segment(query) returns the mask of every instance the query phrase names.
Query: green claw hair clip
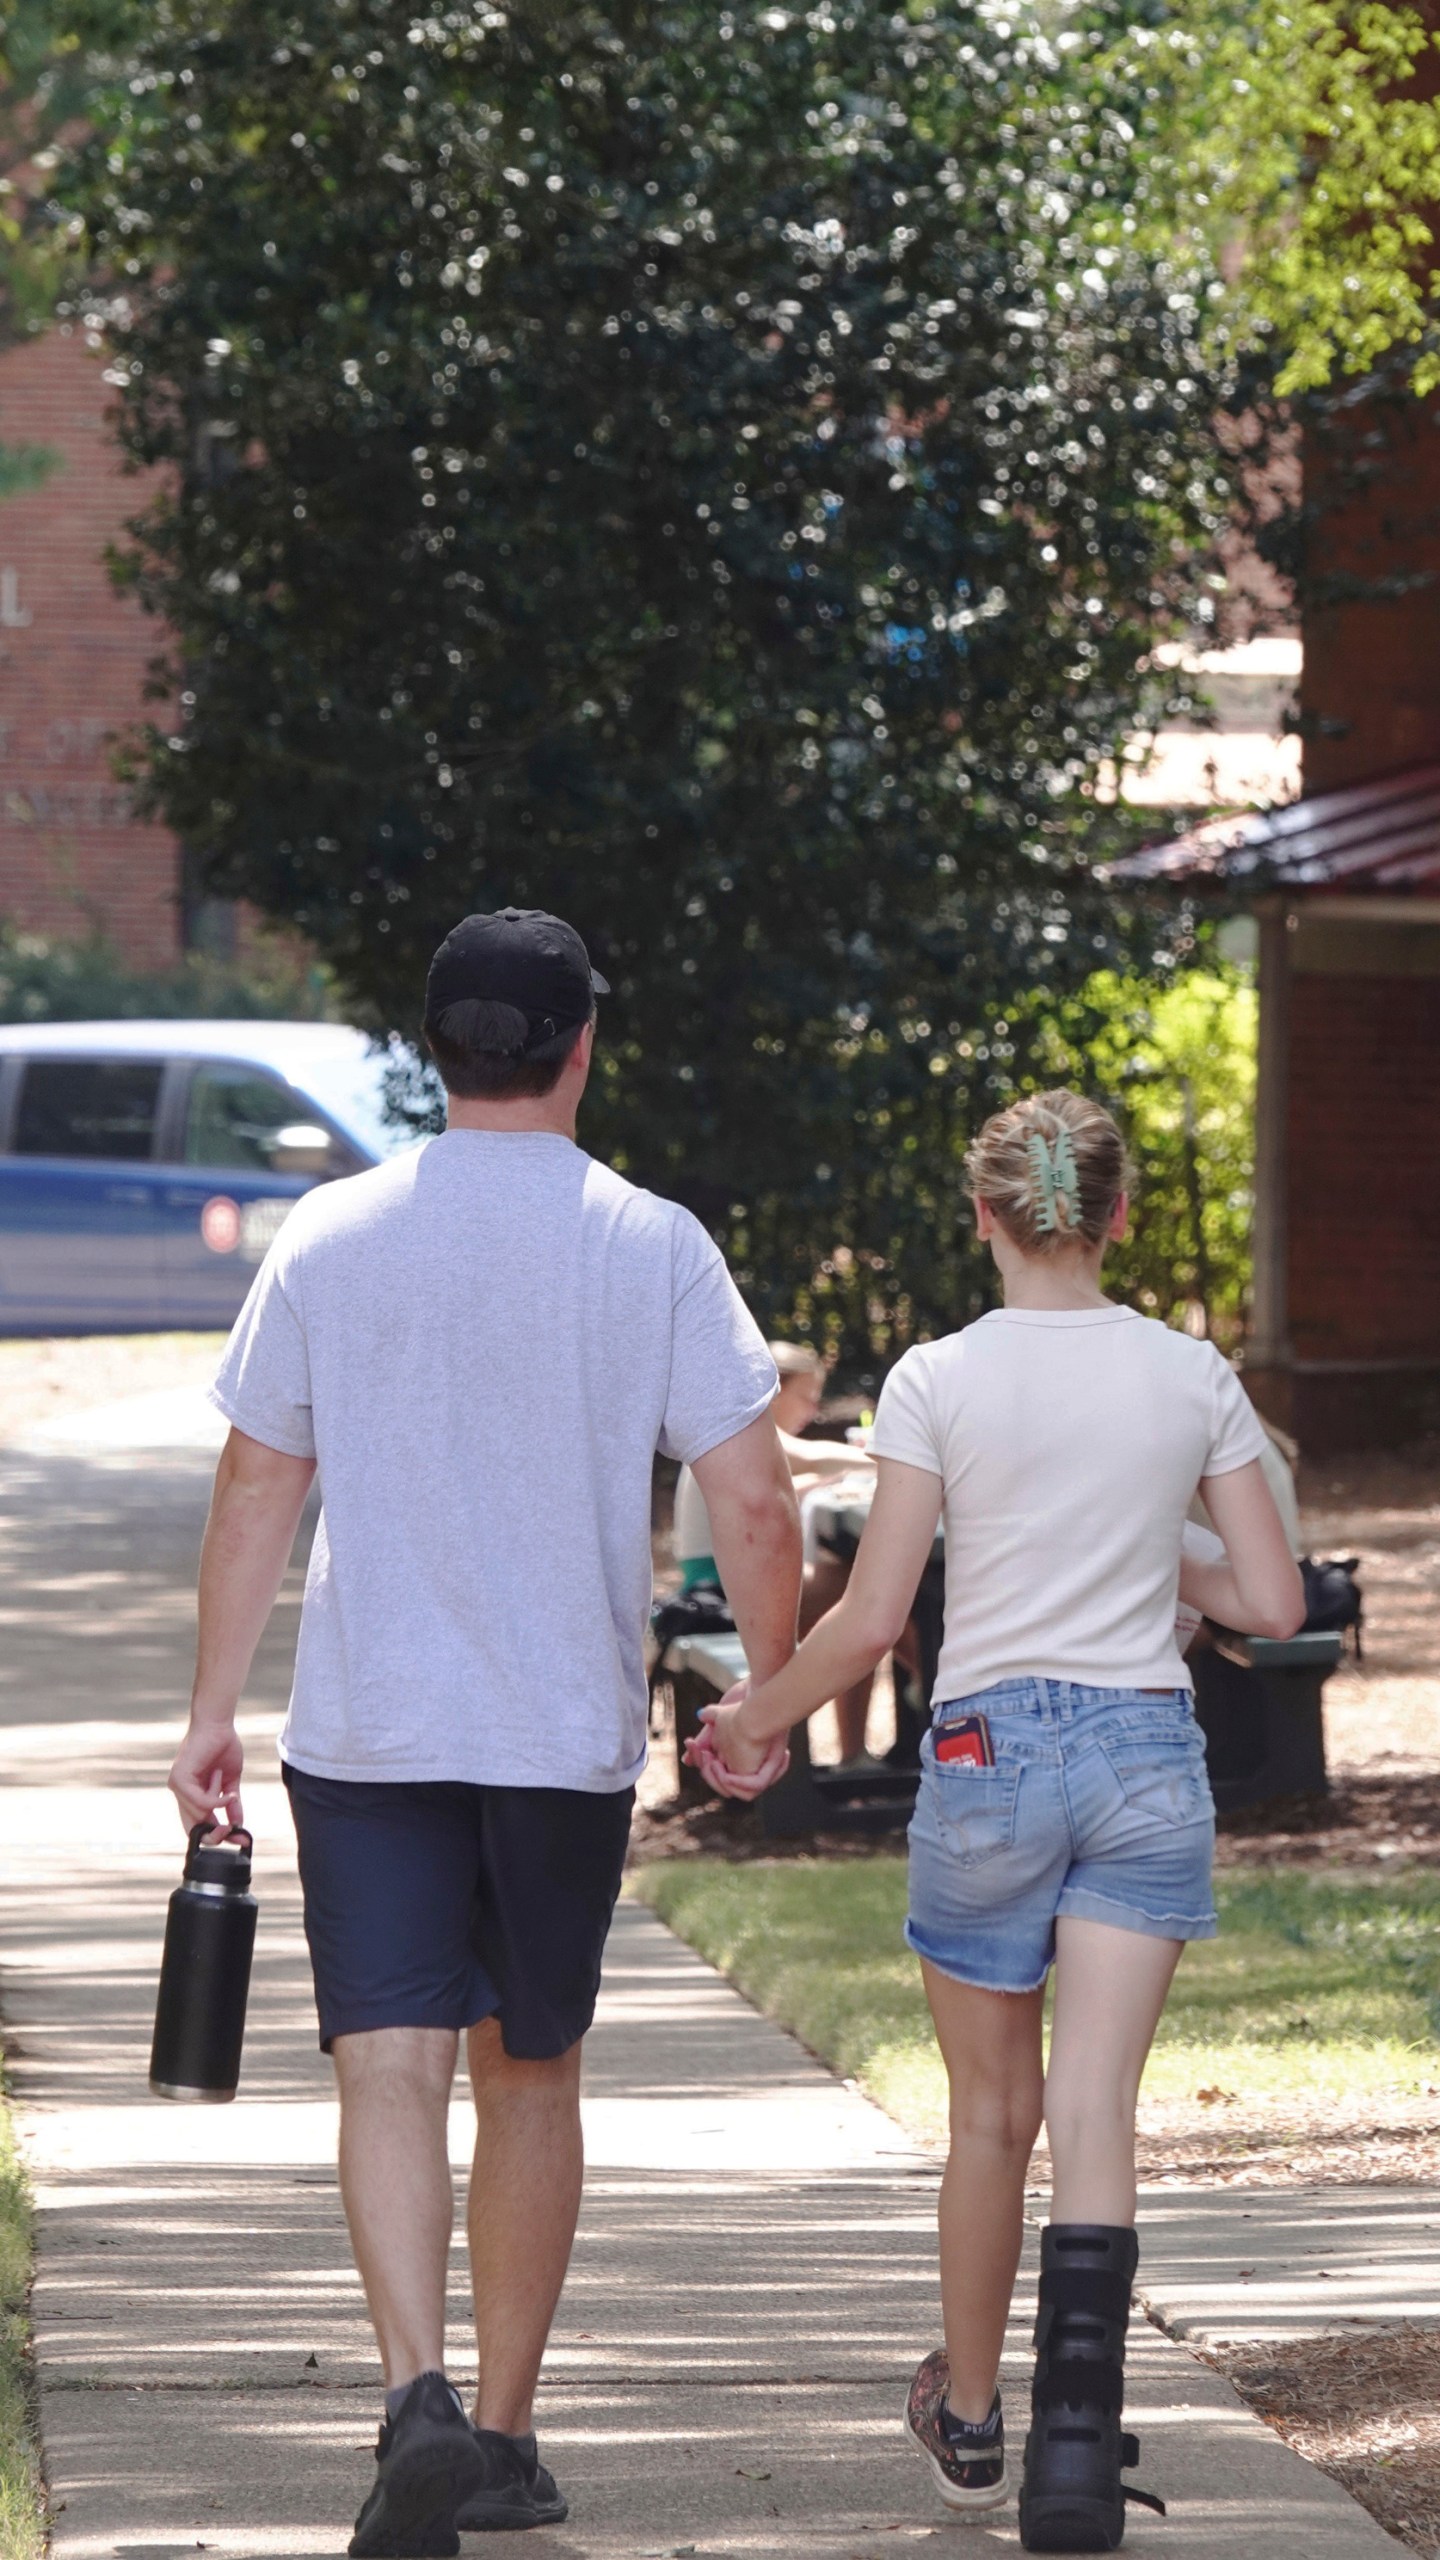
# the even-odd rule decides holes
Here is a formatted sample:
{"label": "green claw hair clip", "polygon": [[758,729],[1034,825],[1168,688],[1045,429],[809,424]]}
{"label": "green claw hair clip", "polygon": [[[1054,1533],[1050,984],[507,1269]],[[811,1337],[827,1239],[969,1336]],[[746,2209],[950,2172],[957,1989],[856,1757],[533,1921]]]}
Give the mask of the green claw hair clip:
{"label": "green claw hair clip", "polygon": [[[1031,1191],[1037,1229],[1043,1233],[1058,1231],[1063,1226],[1069,1233],[1079,1228],[1081,1211],[1080,1184],[1070,1132],[1062,1128],[1051,1143],[1038,1131],[1032,1132],[1027,1139]],[[1062,1222],[1060,1210],[1062,1202],[1066,1213]]]}

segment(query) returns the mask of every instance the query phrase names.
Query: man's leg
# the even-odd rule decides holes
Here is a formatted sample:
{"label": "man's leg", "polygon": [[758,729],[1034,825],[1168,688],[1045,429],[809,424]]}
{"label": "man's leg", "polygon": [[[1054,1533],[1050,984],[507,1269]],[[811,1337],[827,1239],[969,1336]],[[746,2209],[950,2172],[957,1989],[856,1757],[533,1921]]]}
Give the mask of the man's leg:
{"label": "man's leg", "polygon": [[469,2031],[468,2052],[478,2131],[469,2198],[469,2238],[479,2363],[478,2424],[508,2435],[524,2435],[531,2429],[533,2396],[549,2331],[568,2265],[582,2192],[583,2152],[579,2104],[581,2043],[550,2061],[515,2060],[505,2053],[498,2021],[489,2018]]}
{"label": "man's leg", "polygon": [[332,2048],[340,2094],[340,2184],[354,2251],[381,2353],[387,2389],[396,2387],[423,2373],[443,2370],[447,2261],[453,2221],[453,2190],[447,2143],[448,2110],[459,2036],[447,2029],[399,2027],[335,2036]]}

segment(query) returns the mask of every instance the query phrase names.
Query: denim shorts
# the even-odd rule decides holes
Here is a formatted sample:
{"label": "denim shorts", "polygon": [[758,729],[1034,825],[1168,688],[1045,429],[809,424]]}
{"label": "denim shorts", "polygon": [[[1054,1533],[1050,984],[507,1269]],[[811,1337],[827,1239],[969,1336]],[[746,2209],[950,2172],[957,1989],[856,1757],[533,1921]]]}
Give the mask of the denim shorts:
{"label": "denim shorts", "polygon": [[[1055,1920],[1064,1914],[1162,1938],[1187,1940],[1216,1934],[1211,1878],[1214,1820],[1203,1743],[1188,1690],[1153,1692],[1091,1687],[1035,1676],[939,1705],[922,1746],[922,1778],[909,1835],[909,1945],[942,1973],[978,1987],[1019,1994],[1040,1987],[1055,1956]],[[935,1760],[934,1741],[949,1725],[978,1712],[988,1719],[996,1761],[992,1768]]]}

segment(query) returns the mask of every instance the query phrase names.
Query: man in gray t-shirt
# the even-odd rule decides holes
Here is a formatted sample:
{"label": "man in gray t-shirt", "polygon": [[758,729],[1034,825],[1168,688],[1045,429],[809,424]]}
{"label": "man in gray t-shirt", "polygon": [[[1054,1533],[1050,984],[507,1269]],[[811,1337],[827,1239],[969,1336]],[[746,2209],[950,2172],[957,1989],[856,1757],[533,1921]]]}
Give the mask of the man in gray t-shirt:
{"label": "man in gray t-shirt", "polygon": [[[352,2553],[454,2553],[457,2529],[524,2528],[567,2512],[531,2434],[531,2396],[570,2250],[580,2195],[579,2066],[645,1752],[651,1472],[657,1449],[692,1466],[705,1498],[726,1590],[752,1666],[765,1678],[793,1649],[801,1561],[796,1507],[772,1418],[775,1367],[712,1242],[688,1213],[628,1184],[581,1152],[574,1137],[603,987],[574,931],[553,917],[510,909],[462,922],[436,953],[427,986],[426,1033],[450,1097],[446,1133],[394,1162],[306,1195],[270,1252],[235,1328],[212,1394],[230,1424],[201,1565],[199,1651],[190,1727],[170,1779],[187,1823],[240,1810],[236,1707],[314,1476],[324,1503],[311,1557],[282,1762],[296,1828],[322,2044],[334,2057],[341,2104],[341,2189],[385,2369],[387,2417]],[[480,2126],[469,2213],[481,2384],[473,2427],[444,2377],[444,2278],[452,2208],[445,2119],[462,2030]]]}

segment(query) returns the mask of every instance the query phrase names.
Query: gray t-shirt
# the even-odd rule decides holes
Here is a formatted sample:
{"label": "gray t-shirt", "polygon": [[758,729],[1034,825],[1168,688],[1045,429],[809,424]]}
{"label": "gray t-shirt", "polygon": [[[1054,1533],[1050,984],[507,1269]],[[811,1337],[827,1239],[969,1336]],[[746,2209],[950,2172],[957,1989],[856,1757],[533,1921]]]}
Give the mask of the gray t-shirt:
{"label": "gray t-shirt", "polygon": [[398,1161],[312,1191],[298,1203],[257,1277],[224,1356],[212,1399],[239,1430],[276,1450],[317,1458],[323,1509],[309,1570],[283,1756],[300,1770],[337,1779],[540,1785],[606,1793],[631,1784],[644,1764],[647,1702],[642,1642],[651,1595],[651,1483],[654,1452],[692,1462],[763,1414],[778,1388],[774,1365],[716,1247],[690,1213],[627,1183],[560,1135],[452,1130]]}

